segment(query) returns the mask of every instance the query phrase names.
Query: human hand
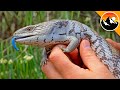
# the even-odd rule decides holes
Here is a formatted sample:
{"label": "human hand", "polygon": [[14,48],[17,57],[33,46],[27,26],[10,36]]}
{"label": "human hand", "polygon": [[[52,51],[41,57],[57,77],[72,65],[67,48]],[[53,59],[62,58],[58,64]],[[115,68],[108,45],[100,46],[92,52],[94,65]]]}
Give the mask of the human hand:
{"label": "human hand", "polygon": [[108,42],[109,43],[114,47],[120,51],[120,43],[118,43],[108,38],[109,39],[106,39]]}
{"label": "human hand", "polygon": [[[49,59],[47,63],[47,64],[42,67],[42,71],[46,74],[47,78],[52,79],[111,79],[115,78],[105,65],[101,62],[95,54],[93,50],[91,49],[90,44],[87,40],[83,40],[80,45],[80,51],[79,51],[76,48],[73,52],[66,54],[64,54],[60,48],[59,47],[59,46],[54,47],[49,57]],[[80,53],[81,59],[80,58],[78,54],[78,52],[81,52]],[[83,68],[84,65],[87,68]],[[83,67],[81,63],[83,62]],[[80,64],[78,65],[80,66],[76,65],[77,64]],[[73,63],[71,62],[75,62]],[[76,63],[75,65],[74,63],[75,63]],[[82,59],[82,62],[81,60]]]}

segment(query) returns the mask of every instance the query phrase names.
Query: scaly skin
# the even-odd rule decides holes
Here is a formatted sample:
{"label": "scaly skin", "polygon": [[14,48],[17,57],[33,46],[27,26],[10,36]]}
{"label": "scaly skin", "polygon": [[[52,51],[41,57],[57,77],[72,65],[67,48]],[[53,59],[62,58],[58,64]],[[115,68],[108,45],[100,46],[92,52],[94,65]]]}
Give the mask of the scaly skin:
{"label": "scaly skin", "polygon": [[80,44],[81,39],[87,39],[90,41],[92,49],[94,50],[96,54],[100,59],[108,68],[113,74],[116,78],[120,78],[120,55],[119,51],[118,51],[109,44],[107,43],[105,39],[100,36],[95,32],[93,31],[87,26],[86,25],[76,21],[72,20],[52,20],[50,21],[49,21],[34,25],[30,25],[22,28],[16,31],[13,36],[17,37],[16,38],[16,42],[17,42],[28,45],[34,45],[42,47],[44,47],[43,53],[43,60],[42,58],[41,63],[42,65],[46,64],[49,55],[51,50],[55,45],[59,44],[63,44],[68,45],[66,48],[62,48],[63,51],[65,52],[69,52],[73,51],[77,46],[78,48],[79,42]]}

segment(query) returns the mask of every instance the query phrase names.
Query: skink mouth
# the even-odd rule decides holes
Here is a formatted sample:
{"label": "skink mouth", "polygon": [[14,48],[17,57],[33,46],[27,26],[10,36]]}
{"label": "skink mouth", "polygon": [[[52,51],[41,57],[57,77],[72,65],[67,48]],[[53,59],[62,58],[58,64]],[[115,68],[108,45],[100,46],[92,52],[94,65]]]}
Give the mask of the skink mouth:
{"label": "skink mouth", "polygon": [[30,35],[26,36],[14,36],[15,40],[22,39],[22,38],[26,38],[34,36],[35,35]]}
{"label": "skink mouth", "polygon": [[19,49],[17,47],[15,41],[16,43],[16,40],[22,39],[34,36],[35,35],[31,35],[27,36],[19,36],[21,37],[17,36],[12,37],[12,38],[11,42],[13,47],[18,51]]}

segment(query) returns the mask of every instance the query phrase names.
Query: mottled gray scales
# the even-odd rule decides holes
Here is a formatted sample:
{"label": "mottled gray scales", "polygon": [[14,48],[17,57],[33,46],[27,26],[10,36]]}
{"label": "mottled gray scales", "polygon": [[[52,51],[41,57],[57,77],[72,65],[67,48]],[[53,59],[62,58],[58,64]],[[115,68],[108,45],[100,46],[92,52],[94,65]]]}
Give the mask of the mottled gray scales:
{"label": "mottled gray scales", "polygon": [[90,41],[92,49],[93,49],[98,57],[99,59],[100,57],[101,62],[103,62],[113,74],[116,78],[120,78],[120,55],[119,51],[118,51],[109,44],[108,44],[104,38],[99,35],[93,30],[86,25],[81,23],[77,21],[71,20],[53,20],[45,22],[39,24],[31,25],[24,27],[16,31],[13,36],[18,37],[20,37],[15,40],[18,42],[24,44],[30,45],[34,45],[39,46],[44,48],[43,53],[42,52],[43,57],[41,61],[41,63],[42,65],[47,64],[48,57],[53,47],[58,44],[64,44],[68,46],[65,48],[60,48],[64,51],[62,52],[69,52],[73,51],[76,48],[78,48],[79,44],[82,39],[87,39]]}

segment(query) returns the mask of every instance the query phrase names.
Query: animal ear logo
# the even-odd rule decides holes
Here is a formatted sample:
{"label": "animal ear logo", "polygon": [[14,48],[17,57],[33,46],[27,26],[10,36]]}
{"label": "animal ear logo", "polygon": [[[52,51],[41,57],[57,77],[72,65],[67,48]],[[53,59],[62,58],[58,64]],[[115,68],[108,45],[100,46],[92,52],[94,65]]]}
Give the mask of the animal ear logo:
{"label": "animal ear logo", "polygon": [[108,31],[113,31],[118,27],[119,23],[118,24],[119,20],[119,17],[117,16],[118,15],[112,12],[107,12],[103,14],[100,20],[101,27],[105,30]]}

